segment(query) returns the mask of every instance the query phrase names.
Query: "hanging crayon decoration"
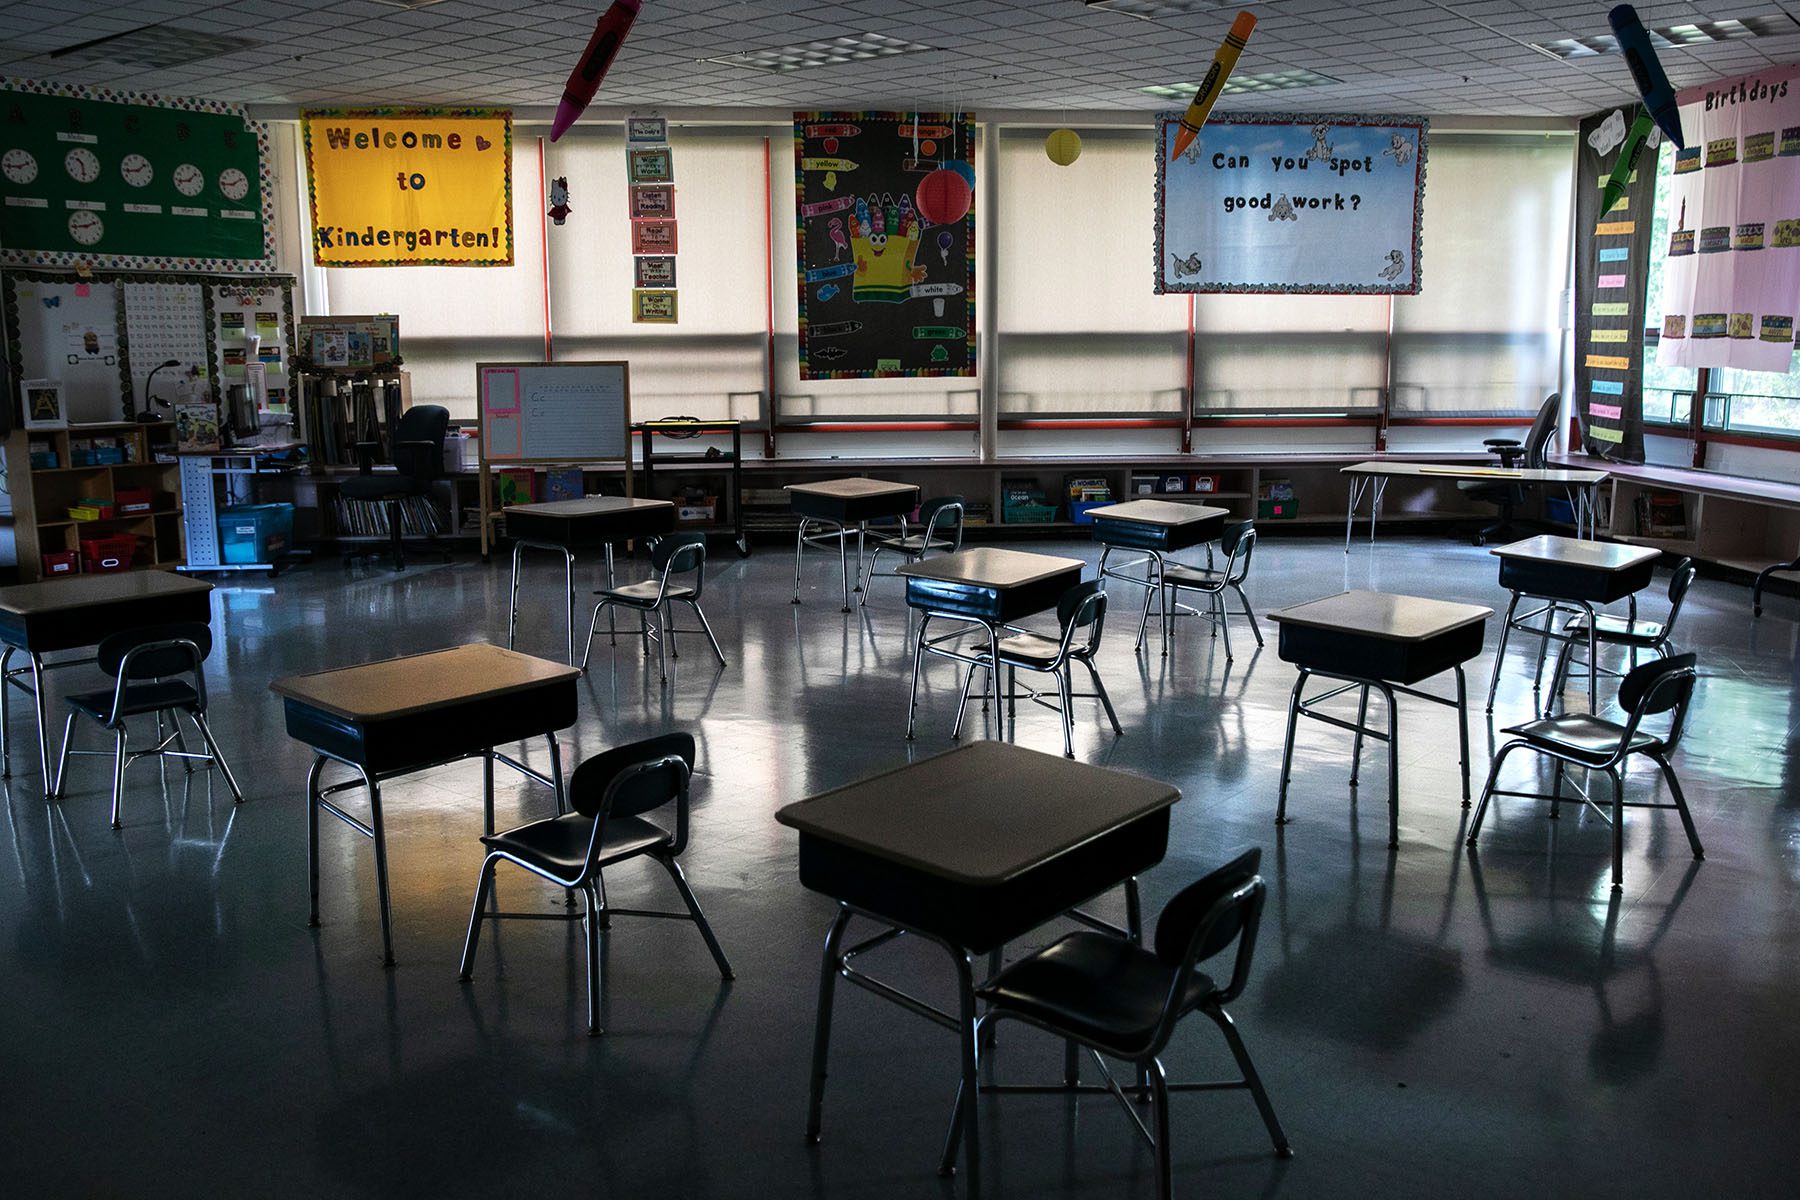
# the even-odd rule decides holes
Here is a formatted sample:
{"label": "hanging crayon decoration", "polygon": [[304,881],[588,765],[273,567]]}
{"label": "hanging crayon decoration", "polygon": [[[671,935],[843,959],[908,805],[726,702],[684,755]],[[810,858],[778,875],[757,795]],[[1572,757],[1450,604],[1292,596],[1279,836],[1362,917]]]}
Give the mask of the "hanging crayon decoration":
{"label": "hanging crayon decoration", "polygon": [[1613,169],[1605,183],[1599,213],[1603,217],[1613,209],[1624,194],[1643,150],[1649,140],[1649,136],[1655,128],[1651,115],[1640,107],[1619,152]]}
{"label": "hanging crayon decoration", "polygon": [[550,139],[554,143],[577,120],[592,101],[641,8],[641,0],[612,0],[611,4],[598,20],[595,30],[567,82],[553,121]]}
{"label": "hanging crayon decoration", "polygon": [[1056,165],[1066,167],[1078,160],[1082,150],[1081,138],[1073,130],[1062,128],[1054,130],[1046,137],[1044,146],[1047,157]]}
{"label": "hanging crayon decoration", "polygon": [[1681,150],[1686,148],[1674,91],[1661,66],[1650,39],[1635,10],[1631,5],[1621,4],[1610,10],[1608,20],[1645,106],[1657,125]]}
{"label": "hanging crayon decoration", "polygon": [[916,195],[916,209],[930,225],[949,225],[961,220],[970,211],[973,195],[970,181],[956,170],[946,167],[930,172],[919,184]]}
{"label": "hanging crayon decoration", "polygon": [[549,195],[550,206],[546,212],[555,225],[562,226],[572,210],[568,201],[568,182],[566,177],[556,177],[552,182]]}
{"label": "hanging crayon decoration", "polygon": [[1236,64],[1257,22],[1255,14],[1239,11],[1228,33],[1180,122],[1172,146],[1171,159],[1179,158],[1198,135]]}

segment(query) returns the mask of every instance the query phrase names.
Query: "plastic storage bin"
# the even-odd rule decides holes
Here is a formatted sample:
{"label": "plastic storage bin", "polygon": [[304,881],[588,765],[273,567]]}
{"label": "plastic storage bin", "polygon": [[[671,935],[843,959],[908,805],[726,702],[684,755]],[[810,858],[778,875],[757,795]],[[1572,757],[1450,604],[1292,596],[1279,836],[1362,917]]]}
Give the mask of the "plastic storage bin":
{"label": "plastic storage bin", "polygon": [[137,548],[137,537],[127,534],[112,534],[99,536],[82,540],[81,549],[84,573],[109,573],[127,571],[131,569]]}
{"label": "plastic storage bin", "polygon": [[77,551],[58,551],[41,555],[43,576],[50,577],[75,574],[79,572],[80,556]]}
{"label": "plastic storage bin", "polygon": [[236,565],[269,562],[286,551],[291,545],[295,507],[288,502],[228,507],[219,513],[220,550],[223,563]]}

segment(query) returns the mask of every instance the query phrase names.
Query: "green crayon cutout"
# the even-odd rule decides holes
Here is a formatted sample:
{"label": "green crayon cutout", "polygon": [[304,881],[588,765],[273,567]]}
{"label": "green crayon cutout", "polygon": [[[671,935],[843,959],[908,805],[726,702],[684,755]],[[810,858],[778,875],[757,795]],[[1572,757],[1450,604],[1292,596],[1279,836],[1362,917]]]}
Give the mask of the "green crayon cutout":
{"label": "green crayon cutout", "polygon": [[1603,218],[1615,206],[1627,187],[1631,174],[1635,168],[1654,122],[1648,111],[1641,107],[1621,148],[1614,168],[1605,185],[1602,196],[1600,214]]}

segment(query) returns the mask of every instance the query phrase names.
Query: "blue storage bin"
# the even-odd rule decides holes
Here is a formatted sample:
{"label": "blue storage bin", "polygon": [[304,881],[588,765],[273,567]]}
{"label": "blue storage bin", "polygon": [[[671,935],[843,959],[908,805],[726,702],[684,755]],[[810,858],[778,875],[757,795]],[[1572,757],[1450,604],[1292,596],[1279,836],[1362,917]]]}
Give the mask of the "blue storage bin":
{"label": "blue storage bin", "polygon": [[221,557],[226,564],[250,564],[270,561],[290,548],[295,508],[289,502],[228,507],[219,512],[219,530]]}

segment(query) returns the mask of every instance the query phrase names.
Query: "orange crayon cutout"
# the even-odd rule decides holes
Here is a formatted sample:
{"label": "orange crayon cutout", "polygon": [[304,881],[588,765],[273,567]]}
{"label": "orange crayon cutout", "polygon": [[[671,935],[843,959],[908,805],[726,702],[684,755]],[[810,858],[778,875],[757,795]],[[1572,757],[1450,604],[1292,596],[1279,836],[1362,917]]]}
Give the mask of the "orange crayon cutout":
{"label": "orange crayon cutout", "polygon": [[1180,121],[1171,157],[1179,157],[1197,137],[1257,23],[1257,19],[1252,13],[1239,11],[1193,99]]}

